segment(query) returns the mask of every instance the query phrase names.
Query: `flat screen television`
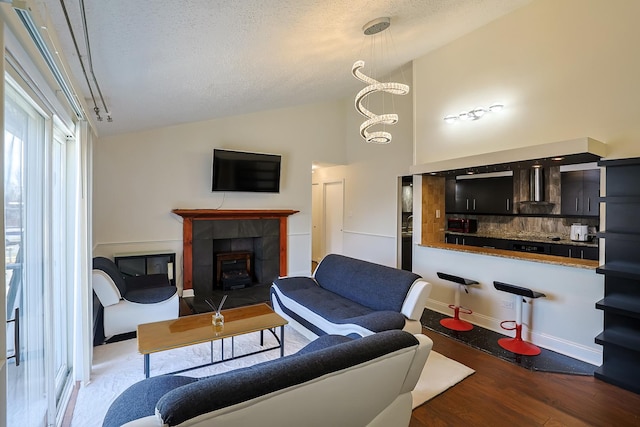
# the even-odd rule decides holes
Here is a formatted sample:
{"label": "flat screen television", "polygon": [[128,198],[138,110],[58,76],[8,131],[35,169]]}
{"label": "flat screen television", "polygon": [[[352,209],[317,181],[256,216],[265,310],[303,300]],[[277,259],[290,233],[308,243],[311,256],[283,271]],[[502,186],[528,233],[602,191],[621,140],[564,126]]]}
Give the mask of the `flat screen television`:
{"label": "flat screen television", "polygon": [[256,192],[279,193],[280,183],[281,155],[214,149],[213,154],[212,177],[212,191],[245,192]]}

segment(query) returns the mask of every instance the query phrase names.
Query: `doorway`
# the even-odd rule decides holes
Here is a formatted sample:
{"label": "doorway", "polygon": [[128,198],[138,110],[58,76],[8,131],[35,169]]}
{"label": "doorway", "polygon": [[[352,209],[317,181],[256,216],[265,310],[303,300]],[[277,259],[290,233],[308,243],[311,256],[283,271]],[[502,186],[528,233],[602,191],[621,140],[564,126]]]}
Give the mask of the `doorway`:
{"label": "doorway", "polygon": [[318,263],[326,254],[333,253],[343,254],[343,235],[344,185],[342,180],[319,183],[312,185],[312,263]]}
{"label": "doorway", "polygon": [[412,271],[413,225],[413,176],[403,176],[400,180],[399,205],[400,233],[399,256],[402,270]]}

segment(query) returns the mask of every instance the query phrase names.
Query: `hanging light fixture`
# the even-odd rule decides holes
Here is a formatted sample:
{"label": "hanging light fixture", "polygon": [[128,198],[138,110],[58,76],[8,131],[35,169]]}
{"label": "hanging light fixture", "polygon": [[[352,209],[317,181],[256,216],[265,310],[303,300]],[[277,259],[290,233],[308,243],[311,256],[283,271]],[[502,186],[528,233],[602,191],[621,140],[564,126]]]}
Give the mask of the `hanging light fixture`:
{"label": "hanging light fixture", "polygon": [[[385,130],[369,131],[370,128],[377,125],[385,126],[397,123],[398,119],[398,115],[394,113],[376,114],[365,107],[363,103],[366,97],[376,92],[385,92],[394,95],[406,95],[409,91],[409,86],[405,84],[392,82],[380,82],[373,78],[364,74],[361,70],[365,65],[365,61],[359,60],[352,65],[352,73],[355,78],[367,84],[355,97],[355,108],[361,115],[367,118],[360,126],[360,134],[368,143],[388,144],[392,139],[392,135]],[[363,26],[363,33],[368,36],[377,34],[387,29],[390,25],[390,18],[386,17],[373,20]]]}

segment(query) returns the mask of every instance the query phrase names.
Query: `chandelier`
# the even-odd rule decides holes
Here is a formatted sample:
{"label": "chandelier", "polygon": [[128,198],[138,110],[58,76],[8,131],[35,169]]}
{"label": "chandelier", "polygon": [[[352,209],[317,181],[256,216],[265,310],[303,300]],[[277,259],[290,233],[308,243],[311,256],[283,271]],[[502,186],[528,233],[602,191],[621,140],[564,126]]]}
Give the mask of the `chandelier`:
{"label": "chandelier", "polygon": [[[355,108],[361,115],[367,118],[360,126],[360,134],[364,140],[370,143],[385,144],[390,143],[393,135],[385,130],[370,131],[370,128],[377,125],[383,126],[396,124],[398,120],[398,115],[394,113],[378,114],[374,113],[364,106],[364,100],[370,95],[377,92],[385,92],[394,95],[405,95],[409,93],[409,86],[405,84],[393,82],[380,82],[375,79],[364,74],[361,70],[365,65],[365,61],[361,60],[357,60],[352,67],[352,75],[359,80],[368,85],[355,96]],[[378,18],[366,24],[363,29],[365,35],[375,35],[387,29],[390,25],[390,18]]]}

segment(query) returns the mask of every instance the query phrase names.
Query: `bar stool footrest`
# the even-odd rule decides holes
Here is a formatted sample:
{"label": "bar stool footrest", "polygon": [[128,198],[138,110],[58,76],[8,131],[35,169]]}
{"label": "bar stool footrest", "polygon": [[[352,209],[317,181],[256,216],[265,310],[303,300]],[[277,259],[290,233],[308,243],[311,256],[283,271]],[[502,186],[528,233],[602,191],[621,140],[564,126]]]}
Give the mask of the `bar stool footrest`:
{"label": "bar stool footrest", "polygon": [[[517,328],[517,324],[515,320],[508,320],[500,322],[500,326],[501,328],[507,330],[516,330]],[[515,326],[511,327],[503,326],[508,323],[511,323]]]}
{"label": "bar stool footrest", "polygon": [[452,310],[456,311],[456,307],[457,309],[457,313],[468,314],[472,314],[473,312],[472,310],[459,306],[454,305],[456,304],[451,304],[447,306]]}

